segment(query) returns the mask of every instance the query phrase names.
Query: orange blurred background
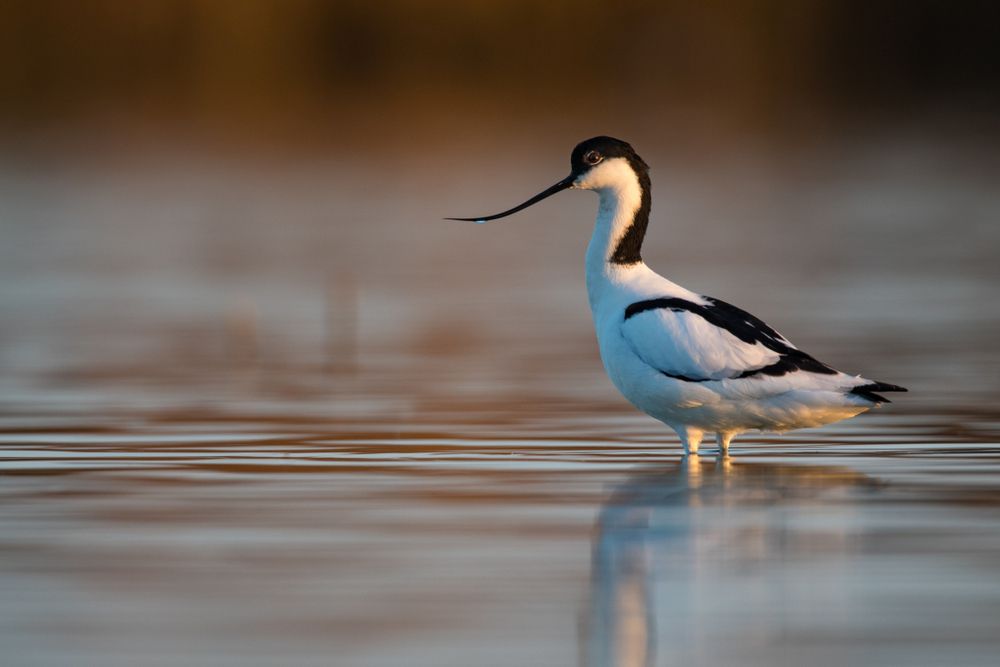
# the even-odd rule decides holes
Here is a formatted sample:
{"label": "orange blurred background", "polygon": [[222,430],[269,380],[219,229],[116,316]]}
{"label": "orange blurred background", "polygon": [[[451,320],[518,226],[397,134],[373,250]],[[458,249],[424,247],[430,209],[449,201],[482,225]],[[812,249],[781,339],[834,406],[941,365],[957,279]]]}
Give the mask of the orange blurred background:
{"label": "orange blurred background", "polygon": [[751,2],[606,2],[501,0],[361,1],[117,0],[6,2],[0,8],[0,116],[9,130],[66,123],[135,123],[234,130],[302,133],[305,118],[311,137],[346,134],[339,123],[364,121],[368,141],[381,130],[398,140],[408,132],[501,120],[514,115],[560,120],[583,118],[599,122],[624,116],[653,123],[665,113],[681,114],[681,123],[712,122],[778,130],[795,120],[951,111],[978,117],[994,115],[1000,95],[997,73],[1000,57],[995,31],[999,13],[990,2],[867,2],[758,0]]}

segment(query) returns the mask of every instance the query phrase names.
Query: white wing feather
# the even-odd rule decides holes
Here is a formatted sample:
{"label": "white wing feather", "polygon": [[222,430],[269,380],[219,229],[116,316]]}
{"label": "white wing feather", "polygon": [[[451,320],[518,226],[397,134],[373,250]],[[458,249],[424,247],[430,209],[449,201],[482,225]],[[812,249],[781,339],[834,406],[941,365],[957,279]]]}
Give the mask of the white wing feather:
{"label": "white wing feather", "polygon": [[712,324],[698,314],[684,310],[677,311],[666,308],[657,308],[638,313],[621,323],[621,333],[630,347],[644,362],[662,372],[695,380],[732,378],[744,372],[758,369],[777,362],[780,355],[759,343],[749,344],[723,329]]}

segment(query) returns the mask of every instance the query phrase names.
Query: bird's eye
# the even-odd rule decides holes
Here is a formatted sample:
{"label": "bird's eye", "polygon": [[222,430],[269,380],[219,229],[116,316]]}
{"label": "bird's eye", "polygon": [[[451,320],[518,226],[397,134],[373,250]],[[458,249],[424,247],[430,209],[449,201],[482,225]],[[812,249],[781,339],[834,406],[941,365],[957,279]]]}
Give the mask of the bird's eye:
{"label": "bird's eye", "polygon": [[586,153],[583,158],[586,164],[593,166],[599,163],[604,158],[601,154],[595,150],[591,150]]}

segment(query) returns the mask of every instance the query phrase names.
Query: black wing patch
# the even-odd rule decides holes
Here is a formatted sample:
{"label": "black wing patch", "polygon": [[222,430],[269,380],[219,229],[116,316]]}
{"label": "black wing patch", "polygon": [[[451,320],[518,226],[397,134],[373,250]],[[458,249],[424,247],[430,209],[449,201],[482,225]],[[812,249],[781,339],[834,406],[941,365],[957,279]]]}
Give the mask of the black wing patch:
{"label": "black wing patch", "polygon": [[[758,343],[781,356],[778,361],[762,368],[745,371],[731,379],[767,376],[779,377],[791,372],[802,371],[824,374],[836,374],[837,371],[792,346],[776,331],[757,317],[737,307],[717,299],[705,297],[709,305],[702,305],[679,298],[662,298],[640,301],[630,304],[625,310],[624,321],[647,310],[668,309],[675,312],[688,311],[701,317],[711,324],[728,332],[743,342],[752,345]],[[686,381],[702,382],[708,379],[697,379],[665,374]]]}

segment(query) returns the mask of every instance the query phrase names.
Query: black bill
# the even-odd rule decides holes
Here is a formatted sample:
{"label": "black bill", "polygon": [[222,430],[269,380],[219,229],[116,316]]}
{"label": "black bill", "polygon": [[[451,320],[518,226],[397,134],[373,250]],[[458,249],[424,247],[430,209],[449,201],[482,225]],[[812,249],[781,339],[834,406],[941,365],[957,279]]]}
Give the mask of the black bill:
{"label": "black bill", "polygon": [[571,188],[575,180],[575,175],[572,174],[521,204],[515,207],[500,213],[488,216],[467,218],[444,218],[447,220],[480,222],[484,222],[505,217],[520,211],[561,191]]}

